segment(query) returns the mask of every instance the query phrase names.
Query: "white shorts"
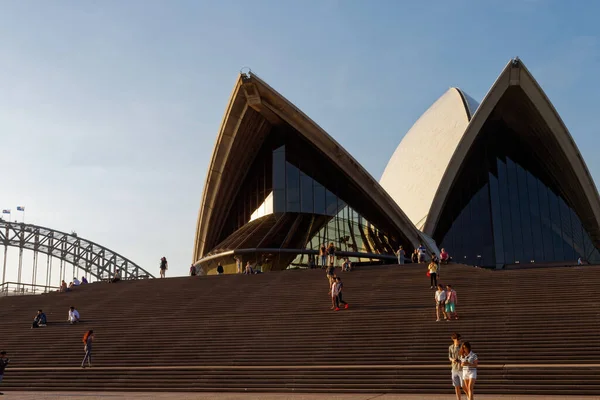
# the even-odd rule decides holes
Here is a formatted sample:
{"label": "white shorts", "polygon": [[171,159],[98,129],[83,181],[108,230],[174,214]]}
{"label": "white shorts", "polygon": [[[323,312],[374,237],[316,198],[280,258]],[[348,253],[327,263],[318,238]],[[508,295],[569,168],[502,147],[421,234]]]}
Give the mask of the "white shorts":
{"label": "white shorts", "polygon": [[463,375],[462,371],[452,371],[452,375],[451,373],[452,379],[452,383],[454,387],[462,387],[463,385]]}
{"label": "white shorts", "polygon": [[463,371],[463,380],[466,380],[477,379],[477,372],[476,370],[474,371]]}

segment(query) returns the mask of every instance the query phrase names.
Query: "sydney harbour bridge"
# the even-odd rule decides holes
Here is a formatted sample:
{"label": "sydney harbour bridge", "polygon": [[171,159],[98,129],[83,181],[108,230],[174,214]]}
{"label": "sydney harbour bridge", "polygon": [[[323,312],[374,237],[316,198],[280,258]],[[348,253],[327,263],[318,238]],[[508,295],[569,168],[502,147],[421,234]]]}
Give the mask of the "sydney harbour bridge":
{"label": "sydney harbour bridge", "polygon": [[[0,295],[44,293],[58,288],[60,280],[70,281],[70,277],[78,277],[85,276],[90,282],[94,281],[106,280],[113,276],[118,268],[123,279],[135,279],[154,278],[151,274],[132,261],[116,252],[96,243],[78,236],[75,232],[67,233],[44,227],[20,222],[10,222],[0,218],[0,245],[4,247],[2,263],[2,283],[0,287]],[[16,248],[18,252],[18,258],[16,262],[7,263],[9,256],[8,248]],[[7,280],[7,267],[9,274],[15,279]]]}

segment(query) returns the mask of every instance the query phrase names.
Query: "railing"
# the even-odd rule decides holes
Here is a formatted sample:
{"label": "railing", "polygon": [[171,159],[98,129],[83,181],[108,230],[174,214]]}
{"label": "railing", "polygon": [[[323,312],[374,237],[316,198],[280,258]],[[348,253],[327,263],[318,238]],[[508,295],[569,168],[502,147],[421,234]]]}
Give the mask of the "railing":
{"label": "railing", "polygon": [[33,295],[45,293],[58,290],[60,287],[40,285],[12,282],[6,282],[0,285],[0,296],[28,295]]}

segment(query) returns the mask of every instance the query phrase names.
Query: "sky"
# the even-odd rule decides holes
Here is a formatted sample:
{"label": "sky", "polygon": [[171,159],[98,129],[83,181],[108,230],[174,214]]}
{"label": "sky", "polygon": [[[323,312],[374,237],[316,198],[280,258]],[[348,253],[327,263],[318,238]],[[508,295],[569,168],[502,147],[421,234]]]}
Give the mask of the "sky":
{"label": "sky", "polygon": [[[480,102],[509,59],[519,56],[543,88],[568,127],[596,182],[600,182],[600,161],[596,155],[600,144],[600,23],[600,2],[589,0],[573,2],[546,0],[403,1],[399,0],[205,1],[198,0],[54,1],[0,0],[0,207],[15,210],[18,204],[26,207],[25,221],[70,232],[108,247],[157,275],[160,256],[169,258],[169,275],[186,275],[191,262],[198,211],[210,158],[227,103],[239,71],[246,66],[304,111],[338,141],[378,180],[397,145],[419,116],[451,86],[458,86]],[[14,274],[14,251],[10,256],[8,275]]]}

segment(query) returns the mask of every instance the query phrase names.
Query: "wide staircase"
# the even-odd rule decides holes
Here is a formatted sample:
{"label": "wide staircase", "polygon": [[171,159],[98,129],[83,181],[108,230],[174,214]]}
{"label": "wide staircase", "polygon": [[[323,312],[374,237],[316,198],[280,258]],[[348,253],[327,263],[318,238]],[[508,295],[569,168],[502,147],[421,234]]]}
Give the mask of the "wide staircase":
{"label": "wide staircase", "polygon": [[[453,284],[458,294],[458,321],[435,322],[434,297],[423,265],[362,267],[353,272],[343,273],[345,299],[351,304],[349,310],[331,311],[326,278],[322,270],[283,271],[254,275],[223,275],[89,284],[69,293],[0,298],[0,348],[8,351],[11,361],[1,385],[2,390],[235,391],[286,392],[453,393],[447,354],[451,332],[460,332],[480,358],[477,393],[562,394],[600,394],[600,266],[492,271],[461,265],[442,266],[440,282]],[[96,332],[92,369],[80,369],[83,353],[82,334],[90,328]],[[30,329],[32,319],[38,308],[44,309],[50,322],[46,328]],[[77,306],[84,322],[71,327],[66,321],[69,305]]]}

